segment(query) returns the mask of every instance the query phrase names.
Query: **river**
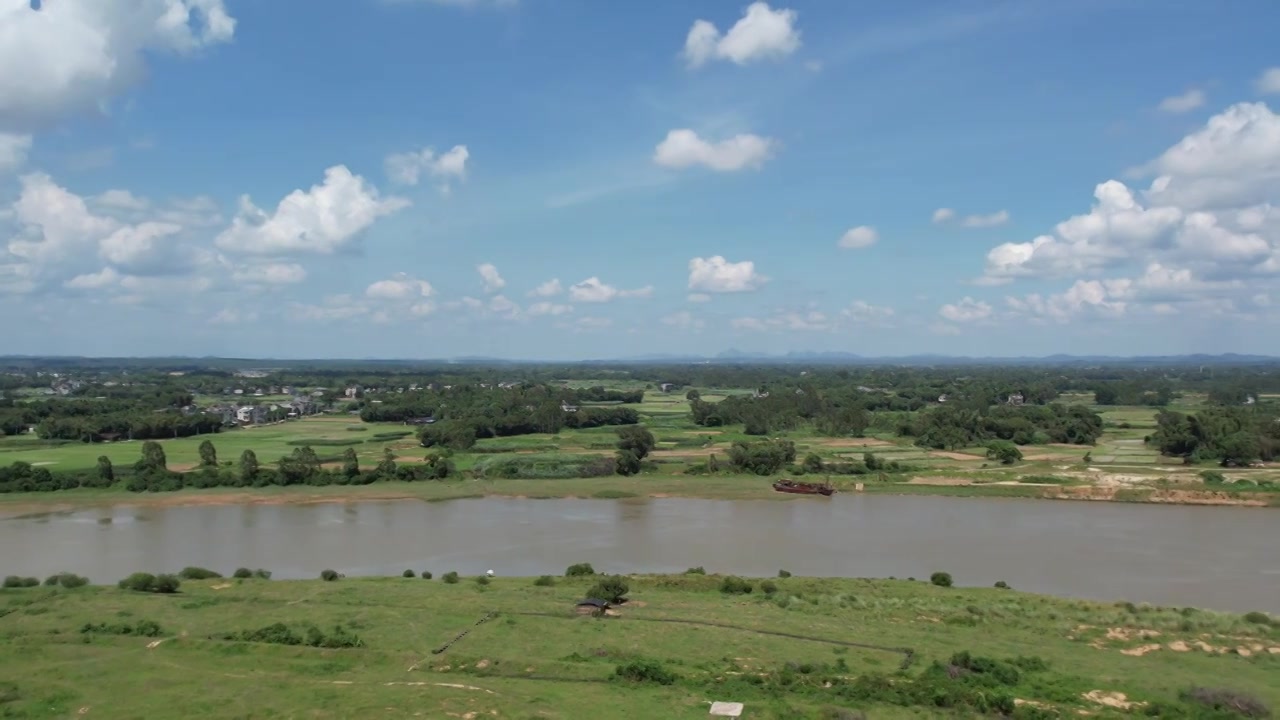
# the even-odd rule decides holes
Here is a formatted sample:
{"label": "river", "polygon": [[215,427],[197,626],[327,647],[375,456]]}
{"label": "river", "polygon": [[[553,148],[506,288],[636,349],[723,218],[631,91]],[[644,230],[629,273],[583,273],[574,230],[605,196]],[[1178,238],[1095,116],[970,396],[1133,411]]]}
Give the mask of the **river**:
{"label": "river", "polygon": [[560,574],[569,563],[590,562],[601,572],[669,573],[700,565],[713,572],[772,577],[782,567],[797,575],[923,578],[938,570],[950,572],[958,585],[988,586],[1001,579],[1018,589],[1061,596],[1240,611],[1259,610],[1280,614],[1280,517],[1273,511],[1246,508],[1169,506],[1091,502],[839,494],[831,499],[804,498],[785,502],[678,499],[614,500],[469,499],[438,503],[411,501],[293,505],[278,504],[95,508],[68,512],[0,516],[0,574],[39,575],[69,570],[106,584],[135,571],[173,572],[188,564],[229,572],[239,566],[270,569],[278,579],[314,578],[326,567],[351,575],[397,575],[405,568],[475,575],[491,569],[501,576]]}

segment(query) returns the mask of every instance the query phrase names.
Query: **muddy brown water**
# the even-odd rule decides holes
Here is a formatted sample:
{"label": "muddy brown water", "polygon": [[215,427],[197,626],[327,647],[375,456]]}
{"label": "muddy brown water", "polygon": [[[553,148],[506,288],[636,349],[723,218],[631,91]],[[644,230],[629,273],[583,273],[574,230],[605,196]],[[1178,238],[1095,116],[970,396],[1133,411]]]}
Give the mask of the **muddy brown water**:
{"label": "muddy brown water", "polygon": [[238,566],[269,569],[279,579],[314,578],[326,567],[351,575],[399,575],[405,568],[476,575],[490,569],[503,576],[560,574],[569,563],[590,562],[601,572],[677,572],[700,565],[713,572],[772,577],[779,569],[810,576],[927,578],[935,570],[949,571],[959,585],[988,586],[1001,579],[1018,589],[1062,596],[1280,614],[1280,514],[1264,509],[945,497],[839,495],[779,502],[680,499],[578,500],[473,499],[436,503],[409,501],[298,505],[234,505],[142,508],[125,506],[26,515],[0,514],[0,574],[43,576],[60,570],[80,573],[104,584],[136,571],[171,572],[192,564],[228,573]]}

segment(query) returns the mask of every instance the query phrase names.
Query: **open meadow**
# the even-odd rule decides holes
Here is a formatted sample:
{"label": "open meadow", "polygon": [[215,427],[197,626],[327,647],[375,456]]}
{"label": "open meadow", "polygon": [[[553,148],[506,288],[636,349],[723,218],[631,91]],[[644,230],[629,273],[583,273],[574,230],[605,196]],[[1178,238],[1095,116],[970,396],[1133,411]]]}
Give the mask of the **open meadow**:
{"label": "open meadow", "polygon": [[1075,716],[1250,717],[1229,712],[1215,714],[1181,695],[1196,687],[1266,707],[1280,705],[1280,627],[1269,618],[1052,599],[1011,590],[940,587],[923,581],[779,578],[738,583],[713,575],[627,577],[628,599],[604,617],[582,616],[574,609],[599,577],[519,578],[440,580],[450,568],[433,568],[436,577],[341,579],[333,582],[238,579],[184,580],[175,595],[148,594],[107,587],[9,589],[0,592],[0,715],[13,718],[350,718],[354,717],[579,718],[621,713],[634,718],[706,718],[710,701],[742,702],[745,718],[914,718],[1008,714],[1025,719]]}

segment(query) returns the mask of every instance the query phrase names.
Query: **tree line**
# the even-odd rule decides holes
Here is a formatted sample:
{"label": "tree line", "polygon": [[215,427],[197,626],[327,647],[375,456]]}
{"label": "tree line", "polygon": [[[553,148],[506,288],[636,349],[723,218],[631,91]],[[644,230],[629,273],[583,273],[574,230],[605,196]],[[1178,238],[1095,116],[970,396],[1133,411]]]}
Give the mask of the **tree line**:
{"label": "tree line", "polygon": [[1217,407],[1203,409],[1193,414],[1165,410],[1157,414],[1157,429],[1146,441],[1167,456],[1181,456],[1188,463],[1215,461],[1226,467],[1244,467],[1259,461],[1271,461],[1280,456],[1280,414],[1273,410],[1251,407]]}

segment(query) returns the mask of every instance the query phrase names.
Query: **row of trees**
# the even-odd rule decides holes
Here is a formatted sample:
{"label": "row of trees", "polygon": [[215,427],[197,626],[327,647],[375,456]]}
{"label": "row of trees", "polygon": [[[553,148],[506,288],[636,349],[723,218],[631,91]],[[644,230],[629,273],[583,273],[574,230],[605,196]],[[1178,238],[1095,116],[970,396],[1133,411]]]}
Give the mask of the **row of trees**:
{"label": "row of trees", "polygon": [[1260,460],[1269,462],[1280,455],[1280,413],[1252,407],[1218,407],[1203,409],[1193,415],[1164,410],[1157,415],[1157,429],[1147,440],[1166,456],[1182,456],[1187,462],[1216,461],[1225,466],[1247,466]]}
{"label": "row of trees", "polygon": [[954,449],[988,444],[991,440],[1006,440],[1018,445],[1051,443],[1094,444],[1104,431],[1102,418],[1086,406],[1054,404],[1042,406],[996,406],[978,410],[949,405],[939,406],[918,414],[899,428],[899,435],[916,437],[916,445],[938,449]]}

